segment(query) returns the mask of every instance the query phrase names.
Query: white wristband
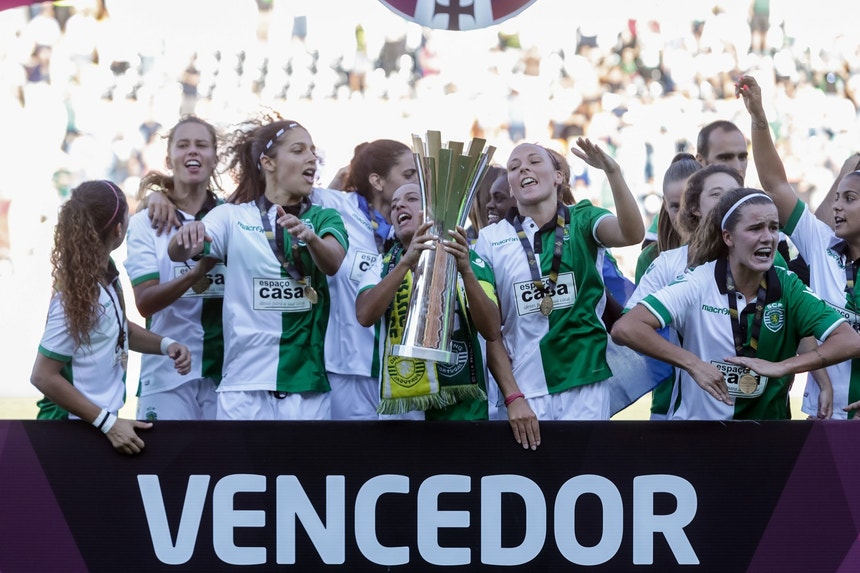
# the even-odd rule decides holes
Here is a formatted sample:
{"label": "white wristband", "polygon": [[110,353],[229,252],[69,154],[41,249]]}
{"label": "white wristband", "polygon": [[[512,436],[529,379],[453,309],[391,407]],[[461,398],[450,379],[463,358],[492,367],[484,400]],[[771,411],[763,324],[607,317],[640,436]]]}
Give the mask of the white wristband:
{"label": "white wristband", "polygon": [[107,416],[100,428],[103,433],[107,434],[116,422],[118,418],[117,416],[109,412]]}
{"label": "white wristband", "polygon": [[174,339],[164,336],[161,341],[160,346],[161,355],[168,355],[168,347],[172,344],[176,342]]}
{"label": "white wristband", "polygon": [[97,416],[92,423],[93,426],[100,430],[101,430],[103,425],[109,414],[108,410],[103,408]]}

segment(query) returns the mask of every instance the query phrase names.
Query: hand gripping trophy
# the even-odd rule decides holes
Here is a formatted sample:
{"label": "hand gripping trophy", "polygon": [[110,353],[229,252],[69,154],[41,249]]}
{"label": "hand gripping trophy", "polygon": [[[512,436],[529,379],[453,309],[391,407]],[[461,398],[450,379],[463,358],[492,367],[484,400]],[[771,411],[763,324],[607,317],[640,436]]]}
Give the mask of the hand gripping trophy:
{"label": "hand gripping trophy", "polygon": [[[477,138],[471,140],[467,153],[463,154],[464,143],[449,141],[446,148],[442,146],[440,131],[428,131],[426,145],[419,136],[413,134],[413,149],[421,192],[424,221],[433,221],[431,232],[437,237],[444,237],[457,226],[463,226],[466,222],[470,208],[481,182],[488,170],[495,148],[489,145],[484,151],[485,140]],[[451,342],[457,274],[455,257],[438,247],[421,253],[413,279],[413,290],[408,307],[406,323],[401,344],[392,346],[392,355],[448,363],[456,359],[451,351]]]}

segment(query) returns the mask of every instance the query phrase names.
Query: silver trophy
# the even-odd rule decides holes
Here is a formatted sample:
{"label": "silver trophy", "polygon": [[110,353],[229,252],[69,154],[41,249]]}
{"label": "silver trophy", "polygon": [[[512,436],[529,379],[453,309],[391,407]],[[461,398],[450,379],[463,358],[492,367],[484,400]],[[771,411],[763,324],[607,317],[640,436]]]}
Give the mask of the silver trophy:
{"label": "silver trophy", "polygon": [[[426,146],[419,136],[413,134],[413,149],[418,176],[425,222],[432,221],[431,233],[440,238],[447,238],[451,229],[465,225],[471,205],[481,182],[488,170],[495,148],[489,145],[484,152],[485,139],[473,138],[467,153],[463,154],[464,143],[451,141],[443,148],[439,131],[428,131]],[[455,295],[458,278],[455,257],[441,248],[422,251],[413,278],[413,286],[402,341],[392,347],[392,355],[452,364],[457,358],[451,349]]]}

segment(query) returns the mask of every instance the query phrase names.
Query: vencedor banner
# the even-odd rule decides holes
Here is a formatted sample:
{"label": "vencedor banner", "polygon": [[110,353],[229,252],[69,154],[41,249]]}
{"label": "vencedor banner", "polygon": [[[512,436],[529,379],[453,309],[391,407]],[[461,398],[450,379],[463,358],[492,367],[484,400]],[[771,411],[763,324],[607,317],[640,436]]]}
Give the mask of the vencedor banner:
{"label": "vencedor banner", "polygon": [[504,422],[159,422],[144,434],[146,450],[135,457],[115,453],[104,436],[85,423],[72,421],[1,421],[0,426],[0,562],[1,572],[234,571],[331,571],[480,572],[484,571],[697,572],[855,572],[860,570],[860,462],[854,452],[860,437],[860,425],[843,422],[558,422],[541,424],[542,445],[534,452],[521,449]]}
{"label": "vencedor banner", "polygon": [[482,28],[497,24],[518,14],[536,1],[534,0],[380,0],[383,4],[396,13],[409,20],[430,28],[450,30],[469,30]]}

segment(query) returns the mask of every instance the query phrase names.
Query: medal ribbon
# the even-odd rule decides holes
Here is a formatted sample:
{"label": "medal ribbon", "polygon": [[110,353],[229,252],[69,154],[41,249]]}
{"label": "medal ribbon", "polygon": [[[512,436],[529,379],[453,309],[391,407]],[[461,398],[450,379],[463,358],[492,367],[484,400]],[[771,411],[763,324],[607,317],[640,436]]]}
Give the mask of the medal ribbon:
{"label": "medal ribbon", "polygon": [[727,261],[726,272],[726,287],[728,299],[730,316],[736,352],[737,356],[755,357],[762,323],[763,311],[765,304],[767,292],[767,282],[766,275],[763,275],[758,287],[755,309],[750,338],[749,347],[744,346],[744,329],[740,323],[737,307],[737,292],[731,271]]}
{"label": "medal ribbon", "polygon": [[[116,296],[116,301],[108,289],[99,284],[99,287],[104,289],[113,303],[114,312],[118,327],[118,333],[116,345],[116,350],[122,352],[126,351],[127,334],[126,330],[125,311],[124,299],[117,269],[111,260],[108,267],[108,277],[109,283],[114,289]],[[122,319],[120,316],[120,309],[122,312]]]}
{"label": "medal ribbon", "polygon": [[[550,288],[555,288],[561,264],[564,230],[570,221],[570,210],[558,202],[555,235],[555,239],[551,267],[548,279]],[[513,218],[513,224],[527,258],[534,286],[545,295],[549,290],[543,285],[541,271],[536,256],[523,227],[519,215]]]}
{"label": "medal ribbon", "polygon": [[378,253],[383,255],[386,251],[386,244],[390,243],[389,238],[391,234],[392,226],[382,215],[371,206],[365,197],[358,195],[358,201],[359,207],[370,222],[374,232],[374,237]]}
{"label": "medal ribbon", "polygon": [[850,259],[848,252],[848,245],[846,241],[842,241],[834,246],[833,250],[840,255],[844,255],[844,265],[846,280],[845,294],[847,295],[848,309],[856,311],[858,307],[855,296],[855,288],[856,267],[854,261]]}
{"label": "medal ribbon", "polygon": [[262,226],[271,249],[282,267],[288,274],[302,286],[306,285],[303,265],[299,253],[298,240],[291,240],[292,262],[287,260],[285,253],[284,235],[285,230],[281,228],[277,234],[273,230],[268,215],[269,209],[274,205],[269,199],[264,196],[259,196],[256,202],[260,212]]}

